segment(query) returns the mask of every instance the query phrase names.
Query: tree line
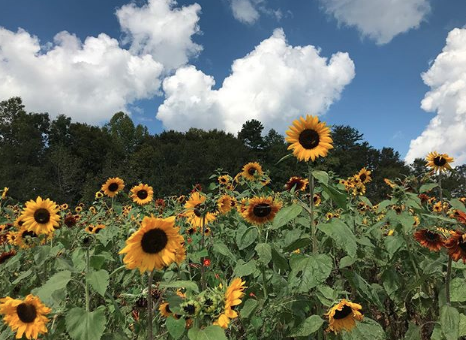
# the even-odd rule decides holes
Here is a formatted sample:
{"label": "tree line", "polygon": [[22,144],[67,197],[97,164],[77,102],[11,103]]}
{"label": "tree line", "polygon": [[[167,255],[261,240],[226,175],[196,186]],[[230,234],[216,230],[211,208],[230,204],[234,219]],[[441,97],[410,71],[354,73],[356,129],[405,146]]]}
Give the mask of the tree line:
{"label": "tree line", "polygon": [[[75,204],[79,202],[91,202],[104,181],[111,176],[124,178],[128,191],[133,184],[144,183],[153,186],[155,197],[186,194],[190,192],[194,184],[209,185],[209,177],[218,169],[233,176],[248,162],[259,162],[265,170],[270,171],[272,189],[280,191],[291,176],[306,176],[307,164],[296,162],[295,157],[276,163],[289,153],[284,137],[272,129],[265,134],[263,124],[256,120],[246,121],[237,136],[218,130],[205,131],[201,129],[191,128],[188,132],[167,131],[153,135],[143,125],[135,125],[129,116],[122,112],[115,113],[108,123],[100,127],[74,122],[68,117],[61,115],[52,120],[47,113],[26,112],[20,97],[14,97],[0,103],[0,187],[9,187],[9,196],[21,203],[38,196],[49,197],[60,203]],[[363,134],[349,126],[337,125],[332,127],[333,148],[328,157],[316,161],[315,167],[332,173],[341,178],[352,176],[364,167],[372,171],[373,181],[367,187],[367,196],[375,201],[386,198],[390,188],[384,183],[384,178],[421,178],[426,172],[424,159],[416,159],[412,165],[406,165],[400,158],[400,154],[391,148],[376,149],[363,139]],[[466,165],[455,167],[454,172],[443,180],[443,187],[454,197],[466,196]]]}

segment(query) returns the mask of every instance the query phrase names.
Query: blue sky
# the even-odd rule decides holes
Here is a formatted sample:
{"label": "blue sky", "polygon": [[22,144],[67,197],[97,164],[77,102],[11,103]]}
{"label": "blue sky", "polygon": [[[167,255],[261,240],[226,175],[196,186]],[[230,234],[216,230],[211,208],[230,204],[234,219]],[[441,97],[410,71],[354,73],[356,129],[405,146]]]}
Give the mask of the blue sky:
{"label": "blue sky", "polygon": [[[392,147],[409,160],[435,150],[453,155],[462,163],[466,162],[466,142],[458,141],[466,131],[466,118],[462,104],[466,97],[462,83],[466,78],[466,58],[457,57],[466,54],[461,42],[466,40],[466,2],[462,0],[205,0],[172,2],[168,0],[134,1],[130,7],[130,1],[46,0],[0,0],[0,76],[0,100],[16,95],[22,96],[29,111],[48,111],[52,116],[62,112],[77,121],[102,124],[118,107],[130,111],[135,122],[147,125],[153,134],[169,128],[185,130],[191,126],[234,130],[248,119],[255,118],[283,133],[299,112],[317,114],[330,124],[346,124],[358,129],[369,143],[377,148]],[[14,58],[34,46],[34,36],[40,41],[41,49],[27,58]],[[167,27],[157,32],[145,33],[166,19]],[[340,52],[348,54],[340,56],[332,70],[328,67],[332,56]],[[298,46],[311,46],[302,59]],[[95,45],[84,43],[88,37],[99,37]],[[248,67],[263,67],[262,71],[248,73]],[[58,41],[53,39],[61,31],[69,32]],[[429,86],[420,74],[429,71]],[[278,73],[275,67],[277,61],[284,62]],[[104,56],[94,56],[99,49],[105,49]],[[232,71],[233,61],[244,60]],[[169,51],[170,57],[160,55],[160,50]],[[270,48],[274,57],[264,60]],[[421,109],[421,102],[430,90],[428,97]],[[230,83],[224,87],[223,82],[228,76]],[[50,84],[54,81],[60,85],[55,89]],[[438,59],[444,48],[448,50]]]}

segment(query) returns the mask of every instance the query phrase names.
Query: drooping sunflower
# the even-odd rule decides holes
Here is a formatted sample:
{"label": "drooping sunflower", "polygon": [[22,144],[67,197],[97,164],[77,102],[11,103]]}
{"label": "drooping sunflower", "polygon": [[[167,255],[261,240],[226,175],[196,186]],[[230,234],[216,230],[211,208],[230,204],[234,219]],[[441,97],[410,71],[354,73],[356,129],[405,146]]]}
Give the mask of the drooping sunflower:
{"label": "drooping sunflower", "polygon": [[236,199],[233,197],[229,195],[223,195],[218,199],[217,203],[217,207],[218,211],[222,214],[227,214],[230,210],[231,212],[232,208],[236,205]]}
{"label": "drooping sunflower", "polygon": [[466,263],[466,234],[460,231],[456,231],[451,234],[449,239],[444,242],[444,245],[450,257],[456,262],[461,258],[463,261],[463,263]]}
{"label": "drooping sunflower", "polygon": [[306,118],[300,116],[299,120],[294,120],[293,125],[289,127],[291,129],[286,131],[287,136],[286,141],[291,144],[288,148],[288,150],[293,150],[294,157],[297,157],[299,161],[309,161],[309,159],[314,160],[319,157],[326,157],[329,150],[333,148],[333,142],[330,136],[330,129],[327,127],[325,122],[320,122],[317,116],[306,115]]}
{"label": "drooping sunflower", "polygon": [[134,202],[140,205],[144,205],[149,203],[152,201],[153,197],[153,188],[150,186],[146,184],[139,184],[139,185],[132,188],[131,191],[131,195],[130,195]]}
{"label": "drooping sunflower", "polygon": [[225,293],[224,298],[224,303],[225,303],[223,312],[217,319],[213,324],[221,327],[225,329],[229,326],[230,320],[238,317],[237,312],[232,308],[242,303],[241,299],[244,295],[245,283],[241,278],[235,278],[230,284]]}
{"label": "drooping sunflower", "polygon": [[308,179],[304,179],[300,177],[296,176],[292,176],[285,185],[285,189],[288,191],[290,191],[294,188],[295,191],[305,191],[308,184]]}
{"label": "drooping sunflower", "polygon": [[[206,200],[206,197],[198,192],[195,192],[190,195],[188,200],[185,204],[186,211],[184,215],[192,226],[198,228],[202,227],[203,220],[202,211],[204,204]],[[206,225],[216,219],[216,215],[208,211],[205,216],[205,223]]]}
{"label": "drooping sunflower", "polygon": [[326,315],[328,316],[329,320],[329,326],[327,331],[332,331],[337,334],[343,330],[350,332],[356,325],[356,321],[362,321],[363,315],[360,311],[362,310],[362,306],[358,304],[342,299],[341,301],[330,309]]}
{"label": "drooping sunflower", "polygon": [[248,204],[244,211],[242,215],[249,223],[260,225],[273,220],[278,211],[281,209],[282,205],[280,202],[275,201],[273,197],[253,197],[255,198],[249,199]]}
{"label": "drooping sunflower", "polygon": [[159,306],[159,311],[161,315],[167,318],[168,317],[172,315],[172,313],[169,307],[169,303],[165,302]]}
{"label": "drooping sunflower", "polygon": [[54,231],[54,227],[58,227],[60,218],[59,213],[59,208],[56,203],[48,199],[44,200],[39,196],[36,201],[32,200],[28,201],[22,213],[21,217],[24,222],[23,227],[39,235],[42,234],[49,234]]}
{"label": "drooping sunflower", "polygon": [[164,219],[146,216],[142,221],[140,229],[131,235],[126,241],[126,246],[118,253],[126,254],[123,261],[128,269],[133,269],[138,268],[141,274],[146,271],[151,271],[155,269],[161,269],[176,261],[176,254],[180,246],[184,241],[183,237],[179,234],[179,227],[175,227],[175,216]]}
{"label": "drooping sunflower", "polygon": [[101,189],[104,193],[106,195],[109,197],[113,197],[117,195],[120,191],[124,189],[124,181],[121,179],[117,177],[113,178],[109,178],[102,186]]}
{"label": "drooping sunflower", "polygon": [[372,172],[368,170],[367,171],[365,167],[361,169],[358,174],[359,178],[363,184],[366,184],[372,181],[372,178],[370,177],[371,173]]}
{"label": "drooping sunflower", "polygon": [[430,153],[429,153],[427,157],[426,158],[427,163],[426,165],[427,167],[432,169],[434,173],[437,172],[443,172],[448,170],[452,170],[450,163],[451,163],[455,160],[454,159],[446,154],[439,154],[438,152],[434,151]]}
{"label": "drooping sunflower", "polygon": [[243,166],[241,174],[241,176],[250,181],[254,181],[255,180],[259,177],[263,175],[263,171],[261,166],[259,163],[255,162],[250,162]]}
{"label": "drooping sunflower", "polygon": [[422,246],[427,248],[430,250],[435,252],[440,251],[444,244],[443,236],[439,234],[426,229],[422,229],[414,233],[414,237]]}
{"label": "drooping sunflower", "polygon": [[48,332],[46,325],[50,320],[44,315],[51,313],[51,309],[45,306],[38,297],[30,294],[23,300],[15,299],[8,297],[0,299],[0,314],[4,315],[3,320],[16,334],[16,339],[21,339],[25,335],[27,339],[37,339],[39,335],[44,334]]}

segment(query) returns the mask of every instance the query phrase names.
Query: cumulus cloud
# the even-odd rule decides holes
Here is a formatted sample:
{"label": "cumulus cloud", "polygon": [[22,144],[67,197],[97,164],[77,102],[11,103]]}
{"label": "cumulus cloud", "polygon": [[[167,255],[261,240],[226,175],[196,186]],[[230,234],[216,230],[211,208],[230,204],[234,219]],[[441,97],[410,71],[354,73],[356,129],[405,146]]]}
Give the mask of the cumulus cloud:
{"label": "cumulus cloud", "polygon": [[195,34],[200,32],[198,24],[201,7],[197,3],[179,8],[173,8],[177,1],[171,0],[150,0],[147,4],[141,7],[137,7],[134,3],[129,4],[122,7],[115,12],[123,31],[126,35],[124,42],[130,44],[130,52],[134,54],[143,55],[148,54],[152,55],[155,60],[161,63],[169,70],[175,69],[187,63],[191,57],[195,57],[202,51],[202,47],[192,41],[191,37]]}
{"label": "cumulus cloud", "polygon": [[389,42],[397,35],[407,31],[418,27],[430,11],[429,0],[320,0],[327,13],[334,16],[340,24],[356,27],[363,35],[375,40],[377,44],[385,44]]}
{"label": "cumulus cloud", "polygon": [[220,89],[214,90],[215,79],[192,66],[188,66],[178,69],[174,75],[165,79],[163,85],[166,100],[158,109],[157,117],[167,128],[184,131],[192,127],[208,129],[216,128],[235,133],[240,130],[244,122],[251,119],[256,119],[262,122],[266,128],[273,128],[282,132],[286,129],[292,120],[303,114],[323,114],[334,101],[338,100],[344,87],[351,82],[355,74],[354,64],[347,53],[338,52],[329,59],[320,56],[320,50],[312,46],[291,46],[287,43],[283,29],[276,29],[271,37],[261,42],[254,50],[244,57],[234,61],[231,73],[224,81]]}
{"label": "cumulus cloud", "polygon": [[126,104],[138,99],[151,97],[160,89],[159,76],[164,68],[161,64],[153,60],[151,56],[135,56],[126,50],[120,48],[117,40],[111,38],[105,34],[101,34],[97,37],[89,37],[83,42],[74,35],[64,31],[54,36],[54,44],[47,44],[47,51],[42,51],[38,38],[21,29],[15,32],[0,27],[0,98],[6,99],[15,96],[21,96],[26,106],[35,111],[48,112],[53,116],[61,113],[71,117],[76,121],[98,123],[109,118],[116,112],[126,108]]}
{"label": "cumulus cloud", "polygon": [[466,42],[466,29],[455,28],[449,33],[443,50],[437,57],[428,71],[422,74],[422,79],[430,88],[421,103],[421,108],[430,112],[436,112],[436,116],[432,119],[420,136],[411,141],[409,150],[405,159],[409,164],[417,157],[424,158],[430,151],[437,151],[455,157],[456,164],[466,163]]}
{"label": "cumulus cloud", "polygon": [[231,0],[231,7],[234,18],[243,23],[248,24],[254,24],[260,17],[261,13],[275,18],[279,20],[283,17],[283,13],[280,9],[274,10],[266,6],[266,0]]}

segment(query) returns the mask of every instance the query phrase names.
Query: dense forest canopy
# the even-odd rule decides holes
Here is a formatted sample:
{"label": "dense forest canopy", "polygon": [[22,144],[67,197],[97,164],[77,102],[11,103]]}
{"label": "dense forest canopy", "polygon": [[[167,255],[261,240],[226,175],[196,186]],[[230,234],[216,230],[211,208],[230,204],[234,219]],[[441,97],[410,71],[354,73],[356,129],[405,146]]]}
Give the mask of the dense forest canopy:
{"label": "dense forest canopy", "polygon": [[[81,201],[90,202],[107,177],[122,177],[128,187],[143,182],[153,186],[156,197],[187,194],[195,183],[208,185],[210,176],[219,169],[234,176],[247,162],[259,162],[265,170],[270,171],[272,190],[282,190],[284,184],[292,176],[305,176],[307,169],[306,164],[297,162],[295,158],[289,158],[277,164],[280,159],[289,153],[284,137],[272,129],[266,133],[261,122],[254,120],[246,121],[237,136],[218,130],[205,131],[193,128],[184,133],[171,130],[154,135],[150,134],[146,127],[134,124],[130,117],[122,112],[115,113],[109,122],[101,127],[72,122],[70,118],[61,114],[52,121],[47,113],[27,113],[20,97],[16,97],[0,102],[0,185],[9,187],[9,196],[21,202],[40,196],[53,198],[56,202],[75,204]],[[360,132],[350,126],[336,125],[331,128],[334,147],[326,158],[315,162],[316,168],[332,172],[336,177],[345,178],[353,175],[364,167],[372,172],[373,182],[367,186],[367,196],[375,201],[384,199],[389,190],[383,178],[404,178],[411,176],[420,179],[427,172],[424,159],[416,159],[412,165],[406,165],[400,158],[400,154],[391,148],[374,149],[364,138]],[[462,165],[443,180],[443,186],[453,197],[466,196],[466,166]]]}

